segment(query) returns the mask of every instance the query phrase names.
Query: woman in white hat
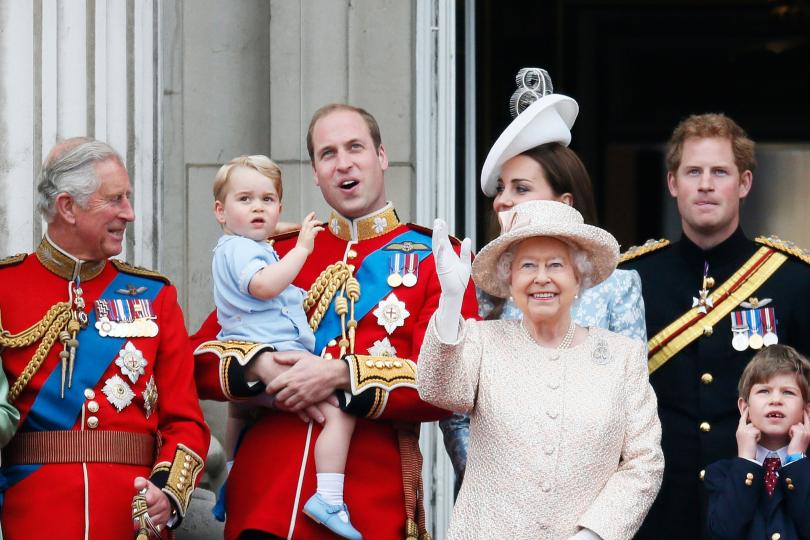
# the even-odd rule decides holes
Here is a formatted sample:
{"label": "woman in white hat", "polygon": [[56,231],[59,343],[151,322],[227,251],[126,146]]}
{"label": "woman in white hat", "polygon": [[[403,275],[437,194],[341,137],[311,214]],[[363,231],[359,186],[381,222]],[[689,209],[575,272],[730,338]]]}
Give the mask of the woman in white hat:
{"label": "woman in white hat", "polygon": [[[464,240],[459,258],[450,246],[445,222],[435,221],[433,248],[442,291],[438,309],[429,324],[417,366],[417,382],[420,395],[428,403],[471,415],[469,461],[449,531],[449,539],[497,538],[524,539],[591,539],[616,540],[632,538],[660,487],[663,467],[656,399],[648,380],[645,343],[596,327],[577,326],[570,311],[578,294],[612,275],[618,259],[618,243],[607,231],[583,223],[582,215],[569,205],[551,201],[529,201],[501,214],[502,234],[482,249],[471,266],[469,238]],[[461,300],[471,272],[477,286],[495,297],[511,296],[522,315],[522,320],[461,321]]]}
{"label": "woman in white hat", "polygon": [[[481,187],[484,194],[493,198],[493,209],[496,213],[511,209],[523,202],[531,200],[555,200],[572,206],[581,213],[586,224],[596,224],[596,209],[591,181],[584,165],[575,152],[568,148],[571,138],[571,130],[578,113],[578,105],[571,97],[552,93],[550,76],[544,70],[537,68],[523,68],[517,75],[518,88],[513,95],[510,108],[515,118],[494,144],[487,157],[481,175]],[[615,270],[604,282],[585,291],[571,309],[574,319],[580,325],[602,327],[646,342],[647,338],[640,277],[636,271]],[[460,486],[465,470],[469,432],[469,419],[463,415],[454,415],[440,422],[446,448],[456,474],[456,491]],[[488,296],[479,290],[479,315],[488,320],[521,318],[521,312],[512,300]]]}

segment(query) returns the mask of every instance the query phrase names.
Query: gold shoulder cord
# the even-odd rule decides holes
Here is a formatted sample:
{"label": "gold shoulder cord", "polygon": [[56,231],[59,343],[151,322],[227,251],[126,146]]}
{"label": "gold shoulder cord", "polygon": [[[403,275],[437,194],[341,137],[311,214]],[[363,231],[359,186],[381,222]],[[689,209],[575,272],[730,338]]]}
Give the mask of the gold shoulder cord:
{"label": "gold shoulder cord", "polygon": [[40,339],[42,339],[33,356],[12,386],[8,395],[9,402],[13,403],[39,368],[62,330],[72,318],[71,309],[71,304],[67,302],[60,302],[51,307],[42,320],[36,323],[27,329],[17,334],[11,334],[2,328],[2,324],[0,321],[0,347],[19,348],[28,346]]}
{"label": "gold shoulder cord", "polygon": [[[316,308],[310,319],[310,326],[314,333],[318,328],[332,300],[339,291],[339,295],[335,302],[335,311],[341,320],[341,328],[340,353],[341,357],[346,354],[347,350],[354,354],[355,335],[357,323],[354,317],[355,302],[360,298],[360,284],[353,275],[355,267],[340,260],[326,268],[315,281],[310,288],[304,301],[304,312],[308,311],[317,303]],[[347,323],[346,315],[350,315]]]}

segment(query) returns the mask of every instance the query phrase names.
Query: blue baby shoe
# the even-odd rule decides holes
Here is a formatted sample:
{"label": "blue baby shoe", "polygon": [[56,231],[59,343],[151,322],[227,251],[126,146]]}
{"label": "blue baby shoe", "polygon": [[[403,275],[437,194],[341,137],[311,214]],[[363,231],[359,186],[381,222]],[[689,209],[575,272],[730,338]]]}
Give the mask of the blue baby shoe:
{"label": "blue baby shoe", "polygon": [[346,504],[340,505],[331,505],[324,501],[319,494],[315,493],[304,505],[303,512],[308,516],[318,523],[323,525],[335,533],[350,540],[362,540],[362,534],[354,528],[350,521],[348,509]]}

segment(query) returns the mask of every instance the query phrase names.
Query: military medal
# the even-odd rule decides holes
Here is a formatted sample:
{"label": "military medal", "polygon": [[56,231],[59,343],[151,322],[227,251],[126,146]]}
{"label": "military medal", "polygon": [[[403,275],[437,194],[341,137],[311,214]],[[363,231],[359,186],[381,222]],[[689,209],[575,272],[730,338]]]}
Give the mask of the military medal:
{"label": "military medal", "polygon": [[128,377],[133,384],[136,383],[139,377],[144,374],[144,369],[148,364],[141,351],[136,348],[130,340],[119,353],[119,357],[115,360],[115,364],[120,367],[123,374]]}
{"label": "military medal", "polygon": [[155,321],[156,317],[152,310],[151,301],[147,299],[100,299],[95,302],[97,317],[96,327],[100,336],[105,337],[109,336],[122,338],[137,337],[155,337],[158,333],[159,329]]}
{"label": "military medal", "polygon": [[404,321],[410,314],[405,307],[405,303],[399,300],[393,292],[389,297],[380,301],[377,307],[373,312],[377,319],[378,324],[384,327],[389,335],[398,327],[404,326]]}
{"label": "military medal", "polygon": [[714,286],[714,279],[708,276],[709,267],[708,262],[704,262],[704,274],[702,282],[702,287],[698,292],[698,297],[693,297],[693,302],[692,307],[697,308],[700,313],[706,314],[709,309],[713,308],[713,301],[709,295],[709,289]]}
{"label": "military medal", "polygon": [[750,348],[757,350],[763,347],[763,338],[759,331],[761,327],[761,322],[758,317],[759,313],[758,310],[747,310],[746,314],[748,318],[750,330],[749,343],[748,342]]}
{"label": "military medal", "polygon": [[147,420],[155,410],[158,397],[154,376],[151,376],[142,394],[144,401],[145,413]]}
{"label": "military medal", "polygon": [[736,350],[741,352],[746,350],[749,344],[748,335],[748,326],[742,311],[737,311],[731,312],[731,322],[733,338],[732,339],[732,347]]}
{"label": "military medal", "polygon": [[773,345],[778,343],[778,337],[776,333],[776,321],[774,315],[774,308],[765,308],[761,310],[765,323],[765,333],[763,337],[763,342],[765,346]]}
{"label": "military medal", "polygon": [[112,377],[106,380],[102,391],[106,396],[109,402],[120,412],[131,403],[135,395],[131,389],[123,379],[117,375],[113,375]]}
{"label": "military medal", "polygon": [[415,286],[417,282],[419,258],[417,254],[413,253],[405,254],[405,265],[404,274],[402,280],[402,284],[407,287],[411,287]]}
{"label": "military medal", "polygon": [[389,256],[389,275],[386,281],[389,286],[393,288],[399,287],[403,283],[402,272],[403,263],[402,258],[404,256],[400,253],[396,253]]}
{"label": "military medal", "polygon": [[381,340],[376,340],[373,346],[368,348],[369,355],[374,356],[380,357],[385,356],[392,357],[396,357],[397,355],[396,349],[394,347],[390,342],[389,337],[385,337]]}

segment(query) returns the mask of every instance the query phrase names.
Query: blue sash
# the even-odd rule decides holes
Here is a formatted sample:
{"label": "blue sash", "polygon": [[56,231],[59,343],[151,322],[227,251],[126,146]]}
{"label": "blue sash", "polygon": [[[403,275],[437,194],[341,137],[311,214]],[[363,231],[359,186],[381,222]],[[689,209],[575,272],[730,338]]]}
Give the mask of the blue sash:
{"label": "blue sash", "polygon": [[[90,309],[88,326],[79,332],[77,338],[80,344],[77,349],[71,388],[65,388],[65,398],[61,399],[61,362],[50,374],[35,400],[19,431],[42,431],[71,430],[76,423],[85,401],[84,390],[88,388],[95,388],[102,376],[116,357],[128,338],[101,337],[95,327],[96,318],[95,309]],[[162,289],[163,283],[156,280],[119,272],[99,297],[106,299],[132,299],[131,295],[118,293],[118,289],[125,290],[131,285],[135,287],[146,287],[146,291],[137,298],[153,301]],[[40,465],[14,465],[1,467],[8,488],[35,471]],[[58,341],[54,346],[59,347]]]}
{"label": "blue sash", "polygon": [[[393,290],[387,283],[387,272],[391,251],[385,251],[383,247],[366,256],[354,275],[361,284],[361,294],[359,299],[355,304],[355,319],[359,321]],[[319,354],[330,340],[341,335],[340,317],[335,313],[331,303],[315,334],[316,338],[315,353]],[[430,248],[432,239],[423,233],[411,230],[392,239],[386,246],[396,243],[402,243],[407,241],[424,244]],[[416,251],[420,263],[433,252],[429,249]]]}

